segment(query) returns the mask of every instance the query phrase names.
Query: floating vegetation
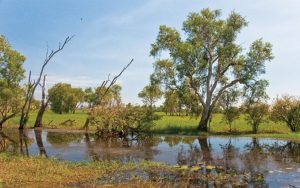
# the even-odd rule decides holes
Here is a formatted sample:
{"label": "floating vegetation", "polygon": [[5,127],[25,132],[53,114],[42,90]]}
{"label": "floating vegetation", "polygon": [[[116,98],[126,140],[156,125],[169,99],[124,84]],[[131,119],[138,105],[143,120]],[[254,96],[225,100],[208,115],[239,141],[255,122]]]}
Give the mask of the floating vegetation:
{"label": "floating vegetation", "polygon": [[204,165],[191,166],[183,165],[176,165],[169,168],[158,169],[160,168],[150,169],[140,169],[120,171],[116,172],[112,174],[108,174],[102,177],[97,179],[97,184],[104,185],[111,185],[123,183],[128,183],[134,181],[148,181],[157,183],[162,186],[162,185],[166,185],[174,187],[188,186],[223,187],[244,187],[252,185],[252,186],[267,187],[267,185],[264,179],[264,175],[260,173],[256,173],[238,172],[234,170],[224,170],[224,168],[220,166]]}

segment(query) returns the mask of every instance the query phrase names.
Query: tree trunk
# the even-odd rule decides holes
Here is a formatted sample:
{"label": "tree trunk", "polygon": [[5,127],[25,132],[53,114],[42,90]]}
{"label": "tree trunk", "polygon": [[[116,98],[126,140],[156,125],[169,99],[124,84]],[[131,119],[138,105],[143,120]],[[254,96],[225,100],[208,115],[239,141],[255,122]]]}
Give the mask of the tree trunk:
{"label": "tree trunk", "polygon": [[33,128],[42,127],[42,121],[44,113],[47,107],[47,105],[42,105],[39,110],[38,112],[34,126],[35,127]]}
{"label": "tree trunk", "polygon": [[26,119],[25,113],[24,116],[22,113],[20,120],[19,126],[19,130],[23,130],[25,125],[26,125],[27,121],[27,117]]}
{"label": "tree trunk", "polygon": [[211,113],[209,109],[207,108],[205,108],[202,113],[200,121],[198,126],[198,130],[200,131],[207,132],[208,130],[208,126],[209,120]]}
{"label": "tree trunk", "polygon": [[252,126],[253,129],[252,130],[253,134],[256,134],[258,130],[258,125],[257,124],[253,124],[253,128]]}

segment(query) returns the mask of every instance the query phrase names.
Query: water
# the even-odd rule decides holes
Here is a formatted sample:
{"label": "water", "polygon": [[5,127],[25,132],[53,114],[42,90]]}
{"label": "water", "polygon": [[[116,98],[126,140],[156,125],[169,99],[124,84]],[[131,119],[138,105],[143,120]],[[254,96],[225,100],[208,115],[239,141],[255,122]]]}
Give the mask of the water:
{"label": "water", "polygon": [[92,134],[88,134],[76,132],[66,132],[46,130],[41,131],[33,130],[29,130],[21,132],[17,130],[4,130],[0,135],[0,152],[18,153],[24,155],[40,155],[48,157],[55,157],[61,160],[78,161],[113,160],[119,160],[123,162],[130,161],[149,160],[163,162],[172,165],[178,164],[191,166],[203,163],[207,165],[222,166],[226,169],[234,169],[235,171],[247,173],[257,173],[263,175],[265,184],[271,187],[300,187],[300,142],[282,140],[245,137],[222,137],[214,136],[204,137],[182,136],[154,136],[150,138],[138,139],[104,139],[98,138]]}

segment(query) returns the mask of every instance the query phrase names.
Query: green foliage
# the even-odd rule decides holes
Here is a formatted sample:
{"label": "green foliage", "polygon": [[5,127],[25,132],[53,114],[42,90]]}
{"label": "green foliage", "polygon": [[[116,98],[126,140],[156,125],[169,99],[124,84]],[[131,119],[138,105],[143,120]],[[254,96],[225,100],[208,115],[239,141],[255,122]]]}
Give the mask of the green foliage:
{"label": "green foliage", "polygon": [[230,133],[232,130],[232,124],[234,121],[235,120],[239,118],[240,114],[240,109],[235,106],[238,100],[239,95],[240,97],[240,92],[235,88],[231,88],[224,92],[219,101],[219,105],[222,107],[225,121],[229,124],[230,128]]}
{"label": "green foliage", "polygon": [[4,36],[0,36],[0,127],[8,119],[15,115],[20,109],[20,105],[23,92],[20,86],[20,82],[24,77],[24,71],[23,64],[26,58],[18,52],[12,49],[10,45],[6,40]]}
{"label": "green foliage", "polygon": [[159,85],[150,83],[150,84],[144,87],[142,91],[138,94],[138,97],[142,98],[144,104],[147,106],[153,107],[156,101],[160,99],[162,95],[162,91],[160,89]]}
{"label": "green foliage", "polygon": [[274,121],[278,121],[285,122],[287,125],[291,130],[291,131],[295,132],[300,130],[300,102],[297,98],[289,96],[284,96],[281,98],[277,98],[274,103],[272,107],[271,115],[271,119]]}
{"label": "green foliage", "polygon": [[165,112],[171,114],[169,115],[173,115],[177,113],[179,105],[179,101],[178,94],[176,91],[169,90],[164,93],[165,100],[163,106],[164,104],[164,110]]}
{"label": "green foliage", "polygon": [[[170,134],[193,135],[199,135],[199,132],[197,130],[197,126],[200,119],[198,116],[197,118],[186,116],[173,116],[165,115],[161,112],[157,113],[162,117],[158,120],[154,121],[155,125],[151,129],[152,132],[158,134]],[[213,134],[243,134],[243,135],[247,134],[252,133],[253,129],[252,125],[248,123],[247,119],[247,115],[242,113],[232,126],[232,132],[230,133],[228,129],[228,125],[223,122],[224,115],[221,113],[213,114],[211,124],[210,122],[209,132]],[[290,130],[284,123],[278,122],[276,123],[272,121],[262,121],[259,127],[258,133],[263,134],[268,134],[268,136],[272,134],[281,133],[275,137],[280,137],[280,134],[283,138]],[[294,136],[288,136],[291,138]]]}
{"label": "green foliage", "polygon": [[76,109],[78,106],[77,105],[84,101],[84,93],[81,88],[71,88],[73,87],[69,84],[63,83],[58,83],[51,87],[48,91],[48,95],[51,106],[51,110],[58,114],[73,112],[74,114]]}
{"label": "green foliage", "polygon": [[248,84],[250,85],[246,85],[244,89],[245,89],[244,96],[245,100],[243,105],[244,111],[246,114],[246,118],[249,124],[252,125],[252,130],[254,134],[256,134],[258,130],[259,126],[265,119],[269,112],[269,106],[266,102],[267,98],[268,100],[268,96],[266,93],[266,87],[268,86],[268,82],[265,80],[258,80],[258,81],[251,83]]}
{"label": "green foliage", "polygon": [[252,125],[252,131],[255,135],[258,131],[259,125],[263,122],[268,114],[269,110],[269,105],[265,103],[259,102],[258,103],[254,103],[250,105],[246,108],[246,115],[247,113],[246,119],[249,124]]}
{"label": "green foliage", "polygon": [[265,72],[265,62],[272,60],[272,44],[264,42],[260,39],[253,42],[247,54],[245,54],[242,47],[237,42],[237,37],[240,32],[247,24],[245,18],[233,11],[226,19],[221,19],[221,10],[214,10],[204,9],[199,13],[191,13],[183,24],[183,30],[186,36],[181,37],[179,32],[175,29],[164,25],[160,27],[156,40],[151,46],[151,50],[150,54],[159,58],[160,52],[165,51],[169,52],[169,59],[158,59],[154,65],[155,70],[152,78],[167,88],[177,89],[182,88],[187,82],[189,87],[193,92],[197,97],[197,102],[203,106],[200,128],[207,131],[207,124],[213,110],[222,94],[230,88],[239,84],[244,84],[248,85],[257,81],[260,75]]}
{"label": "green foliage", "polygon": [[121,91],[122,87],[120,85],[114,84],[108,91],[106,87],[96,87],[95,89],[91,88],[90,87],[85,89],[84,93],[84,102],[86,102],[87,103],[89,108],[96,105],[108,105],[110,106],[118,104],[121,102]]}
{"label": "green foliage", "polygon": [[97,105],[112,106],[113,106],[117,105],[121,103],[121,92],[122,88],[120,85],[116,84],[109,88],[109,90],[107,90],[107,88],[98,87],[95,89],[95,93],[96,97],[94,102],[93,103]]}
{"label": "green foliage", "polygon": [[130,104],[125,106],[121,104],[114,106],[102,106],[100,105],[91,109],[92,120],[91,123],[92,125],[97,126],[97,134],[104,136],[119,136],[123,137],[127,136],[130,132],[133,133],[137,133],[149,131],[153,125],[153,121],[159,117],[154,114],[152,109],[147,107],[134,106]]}

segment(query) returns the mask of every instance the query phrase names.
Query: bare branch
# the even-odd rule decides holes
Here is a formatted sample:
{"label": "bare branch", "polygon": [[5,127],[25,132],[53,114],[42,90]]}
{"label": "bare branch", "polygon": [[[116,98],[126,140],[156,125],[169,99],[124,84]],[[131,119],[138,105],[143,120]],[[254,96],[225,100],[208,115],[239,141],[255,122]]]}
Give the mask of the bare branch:
{"label": "bare branch", "polygon": [[[134,60],[133,58],[121,71],[121,72],[112,79],[112,81],[108,80],[104,81],[105,83],[103,87],[104,88],[105,86],[106,88],[105,93],[104,91],[103,96],[106,95],[110,88],[114,85],[117,80],[123,73],[132,63]],[[106,87],[106,86],[109,82],[109,85]],[[100,101],[102,100],[101,98]]]}

